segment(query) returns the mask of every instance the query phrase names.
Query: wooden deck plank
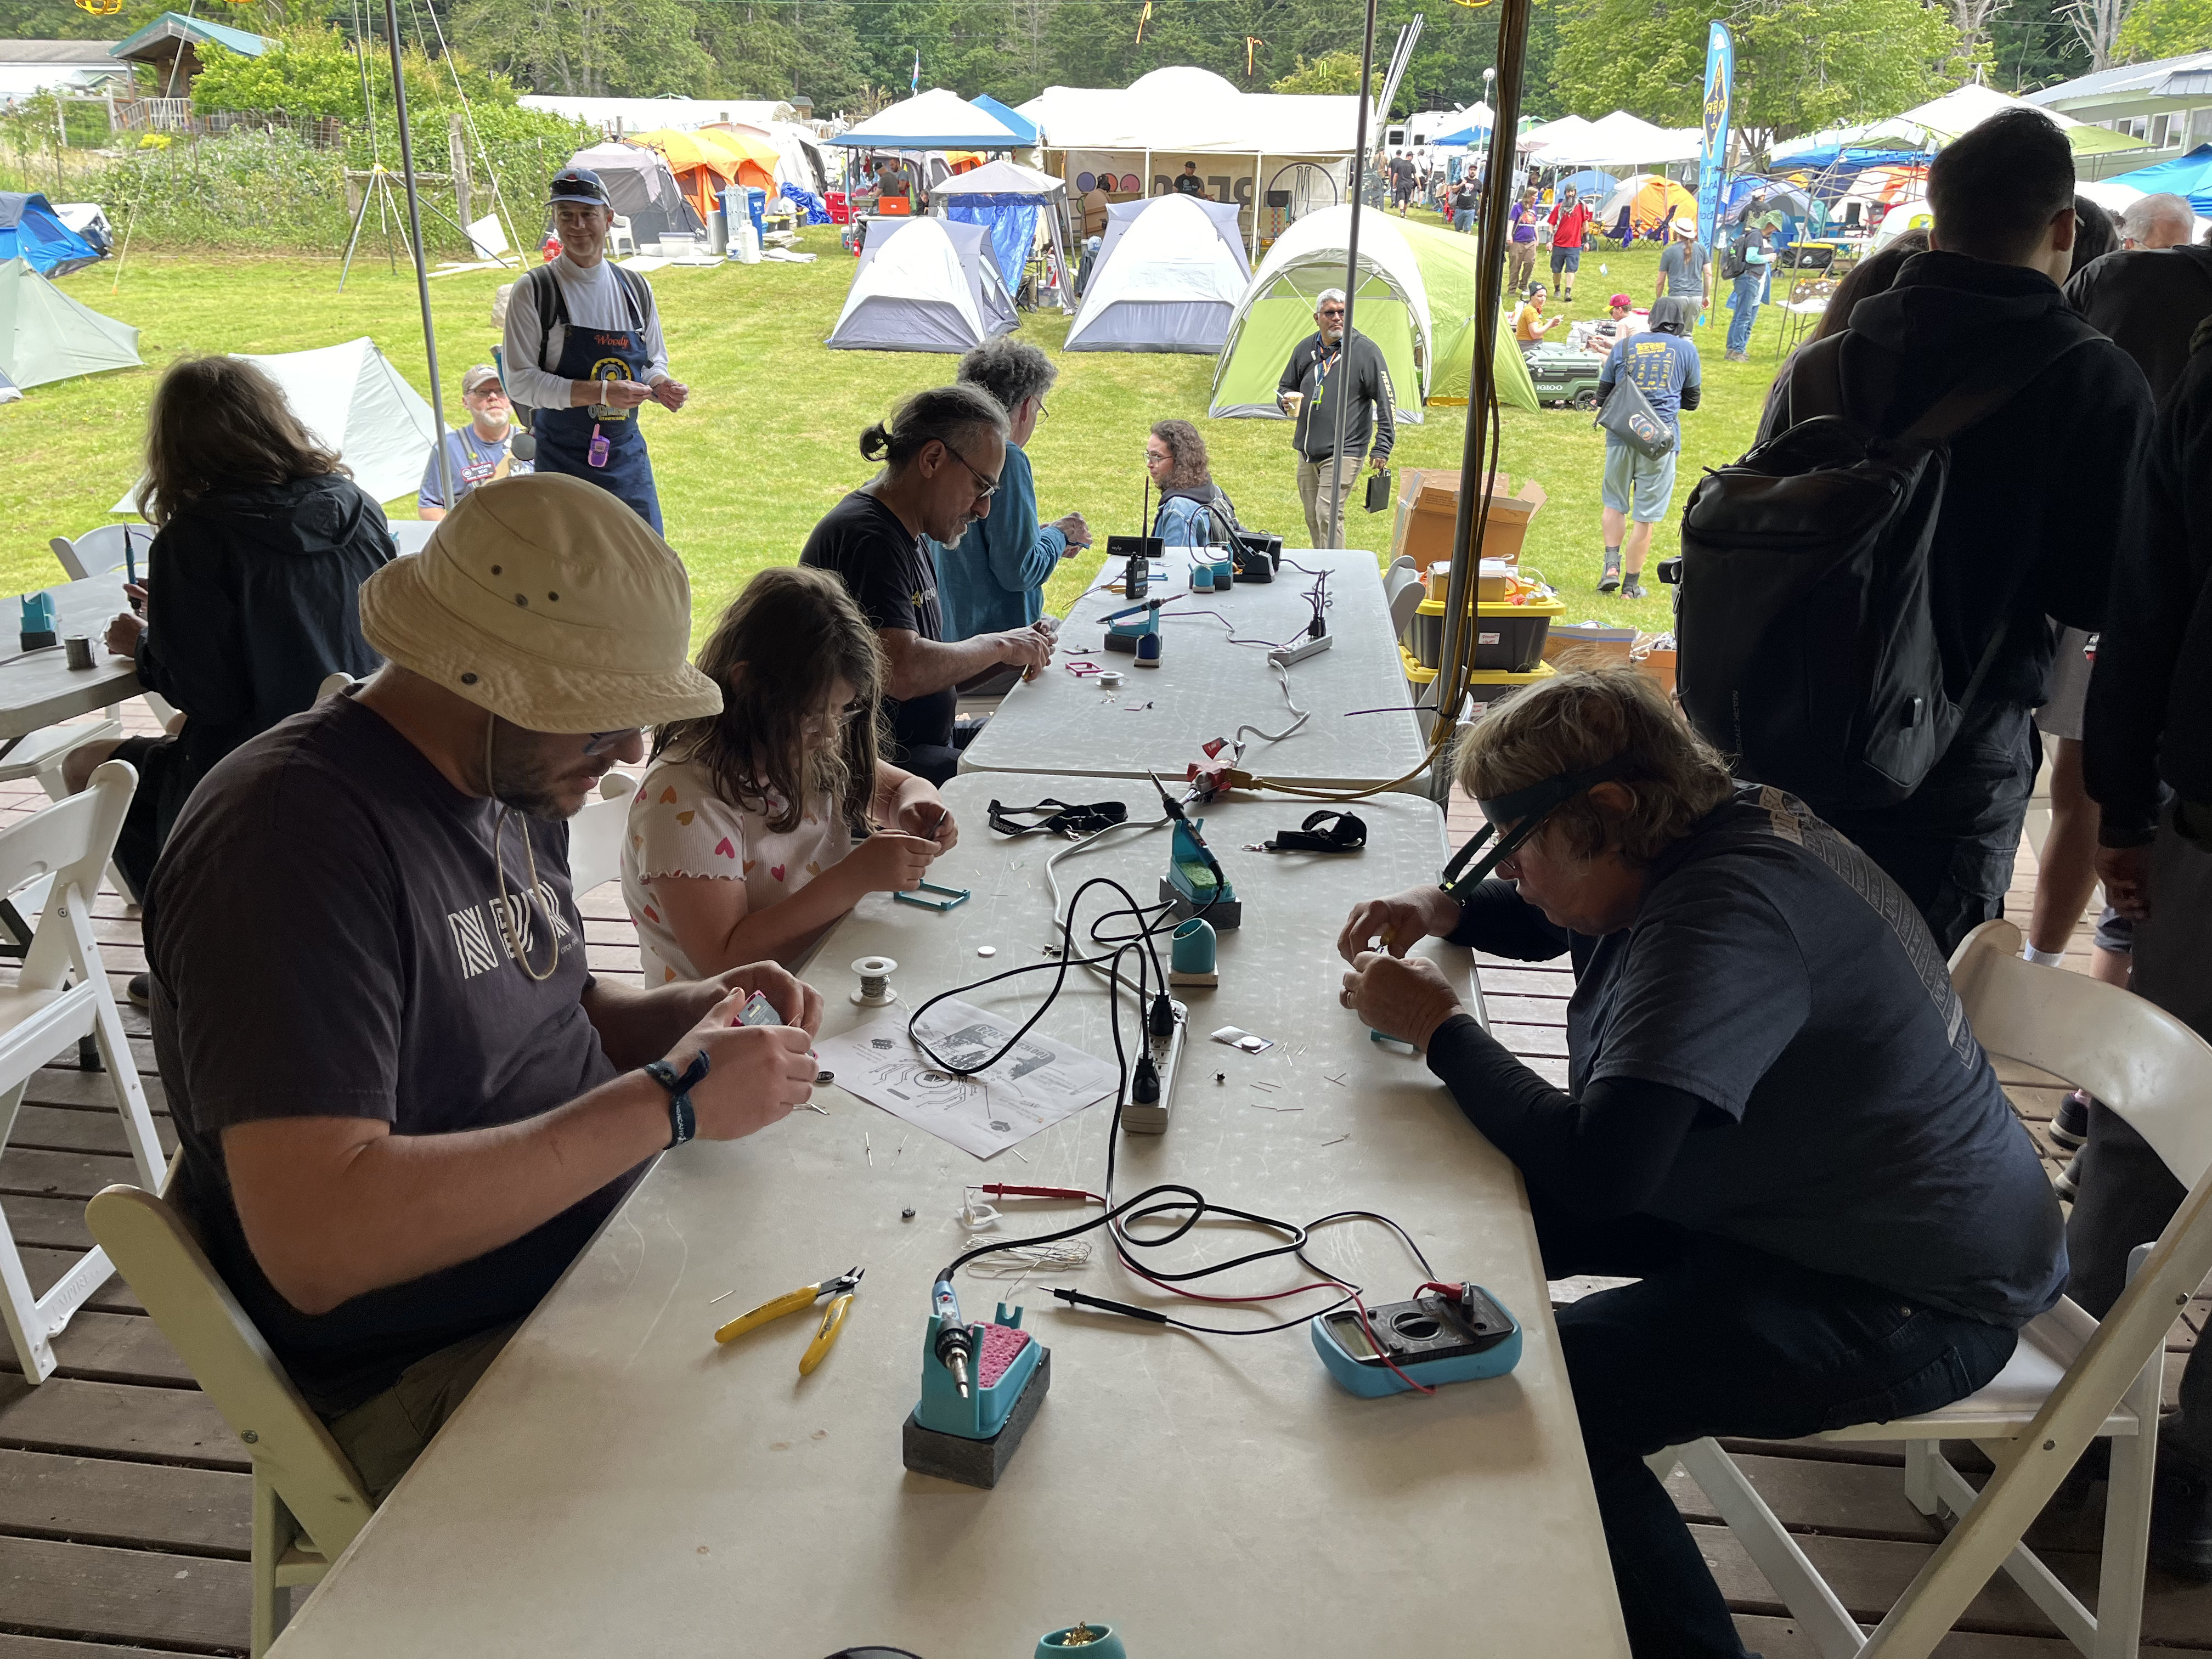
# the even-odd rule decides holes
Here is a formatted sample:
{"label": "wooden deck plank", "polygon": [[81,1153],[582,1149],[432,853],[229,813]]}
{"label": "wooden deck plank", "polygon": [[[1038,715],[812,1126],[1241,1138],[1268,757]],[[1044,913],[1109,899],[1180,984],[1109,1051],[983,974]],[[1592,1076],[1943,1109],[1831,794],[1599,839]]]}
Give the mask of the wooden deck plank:
{"label": "wooden deck plank", "polygon": [[[7,1144],[9,1151],[35,1150],[99,1153],[128,1157],[130,1152],[120,1108],[111,1103],[106,1110],[27,1104],[20,1109]],[[165,1115],[155,1119],[155,1131],[165,1156],[175,1151],[176,1137],[173,1122]]]}
{"label": "wooden deck plank", "polygon": [[[85,1073],[72,1066],[47,1066],[33,1074],[26,1087],[26,1104],[113,1111],[116,1107],[112,1085],[104,1073]],[[166,1095],[156,1073],[142,1073],[139,1085],[151,1110],[158,1115],[167,1115]]]}
{"label": "wooden deck plank", "polygon": [[155,1650],[84,1643],[67,1639],[0,1632],[0,1659],[163,1659]]}
{"label": "wooden deck plank", "polygon": [[[43,1295],[76,1261],[83,1252],[24,1248],[20,1252],[34,1296]],[[127,1314],[144,1314],[143,1305],[118,1275],[112,1275],[83,1304],[88,1310]]]}
{"label": "wooden deck plank", "polygon": [[[81,1310],[53,1342],[59,1375],[90,1380],[192,1389],[197,1386],[187,1365],[149,1316]],[[12,1348],[0,1348],[0,1374],[21,1372]]]}
{"label": "wooden deck plank", "polygon": [[137,1181],[136,1164],[129,1157],[81,1152],[60,1152],[10,1146],[0,1153],[0,1192],[34,1196],[88,1199],[110,1184]]}
{"label": "wooden deck plank", "polygon": [[89,1250],[93,1243],[84,1217],[83,1201],[62,1198],[37,1198],[10,1194],[0,1196],[0,1215],[4,1215],[12,1237],[20,1247],[77,1252]]}
{"label": "wooden deck plank", "polygon": [[12,1374],[0,1374],[0,1447],[249,1471],[241,1447],[204,1395],[195,1391],[55,1378],[33,1388]]}
{"label": "wooden deck plank", "polygon": [[127,1642],[150,1641],[200,1649],[244,1649],[250,1640],[250,1568],[246,1563],[30,1539],[0,1537],[0,1582],[8,1584],[6,1620],[21,1629],[64,1631]]}
{"label": "wooden deck plank", "polygon": [[56,1537],[71,1541],[158,1548],[246,1559],[251,1550],[251,1474],[181,1467],[118,1462],[99,1458],[16,1450],[0,1450],[0,1533]]}
{"label": "wooden deck plank", "polygon": [[[1933,1649],[1933,1659],[2081,1659],[2077,1650],[2065,1639],[1954,1632]],[[1747,1648],[1767,1659],[1821,1659],[1818,1645],[1790,1620],[1756,1615],[1739,1615],[1735,1621]]]}

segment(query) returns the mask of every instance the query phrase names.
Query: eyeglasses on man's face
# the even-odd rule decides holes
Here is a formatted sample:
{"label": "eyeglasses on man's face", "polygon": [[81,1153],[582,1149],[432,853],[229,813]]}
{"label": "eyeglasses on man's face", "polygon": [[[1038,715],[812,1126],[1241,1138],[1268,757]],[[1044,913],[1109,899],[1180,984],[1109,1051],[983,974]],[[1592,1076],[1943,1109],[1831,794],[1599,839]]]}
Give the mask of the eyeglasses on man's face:
{"label": "eyeglasses on man's face", "polygon": [[974,478],[977,485],[976,498],[987,503],[994,500],[1000,486],[998,482],[987,477],[950,444],[944,444],[945,451],[957,459]]}

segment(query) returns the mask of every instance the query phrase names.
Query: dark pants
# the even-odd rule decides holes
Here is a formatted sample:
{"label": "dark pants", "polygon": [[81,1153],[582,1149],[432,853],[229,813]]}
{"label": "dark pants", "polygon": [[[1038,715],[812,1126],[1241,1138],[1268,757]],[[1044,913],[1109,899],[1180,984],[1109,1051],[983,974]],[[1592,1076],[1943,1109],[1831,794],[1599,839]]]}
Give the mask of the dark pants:
{"label": "dark pants", "polygon": [[137,896],[143,898],[166,837],[190,791],[191,781],[185,776],[185,757],[179,739],[167,735],[127,738],[119,742],[112,757],[131,764],[138,774],[138,782],[119,832],[112,856],[114,863]]}
{"label": "dark pants", "polygon": [[1557,1322],[1632,1652],[1650,1659],[1745,1654],[1725,1602],[1665,1486],[1642,1460],[1655,1451],[1709,1436],[1784,1439],[1926,1411],[1963,1397],[1996,1375],[2014,1350],[2015,1332],[1917,1304],[1871,1284],[1814,1272],[1766,1254],[1641,1216],[1609,1223],[1578,1222],[1532,1195],[1546,1276],[1638,1276],[1640,1283],[1592,1294],[1559,1312]]}
{"label": "dark pants", "polygon": [[957,721],[951,732],[949,742],[942,744],[892,745],[891,763],[941,787],[957,775],[961,753],[988,723],[988,714],[974,719]]}
{"label": "dark pants", "polygon": [[[2114,1111],[2094,1103],[2088,1114],[2088,1135],[2076,1173],[2078,1193],[2066,1230],[2071,1271],[2067,1293],[2087,1311],[2101,1319],[2124,1289],[2128,1257],[2135,1247],[2154,1241],[2186,1195],[2160,1156]],[[2161,822],[2153,849],[2150,883],[2151,917],[2134,926],[2130,988],[2212,1041],[2212,854],[2175,833],[2169,816]],[[2200,1340],[2185,1365],[2179,1387],[2179,1414],[2166,1418],[2160,1430],[2160,1460],[2179,1462],[2203,1479],[2212,1476],[2212,1342]]]}
{"label": "dark pants", "polygon": [[1970,712],[1967,720],[1913,795],[1897,805],[1865,811],[1814,810],[1890,876],[1921,914],[1945,957],[1980,923],[2002,916],[2039,758],[2030,712],[2021,705],[1999,703]]}

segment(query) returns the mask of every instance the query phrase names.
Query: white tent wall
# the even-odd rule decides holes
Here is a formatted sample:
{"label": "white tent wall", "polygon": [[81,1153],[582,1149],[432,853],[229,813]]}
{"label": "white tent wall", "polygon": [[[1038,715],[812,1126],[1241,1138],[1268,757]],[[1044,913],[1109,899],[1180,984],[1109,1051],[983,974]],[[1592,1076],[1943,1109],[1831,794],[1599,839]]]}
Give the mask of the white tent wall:
{"label": "white tent wall", "polygon": [[[1346,200],[1351,162],[1342,155],[1317,153],[1223,155],[1201,151],[1079,149],[1046,151],[1048,165],[1067,182],[1072,208],[1094,183],[1115,203],[1169,195],[1186,161],[1195,163],[1210,199],[1235,205],[1238,213],[1239,233],[1250,262],[1297,216]],[[1266,200],[1268,191],[1286,191],[1297,198],[1279,214],[1270,214]]]}
{"label": "white tent wall", "polygon": [[837,322],[825,343],[832,349],[964,352],[1018,325],[1018,318],[989,252],[988,234],[979,227],[927,218],[875,224]]}
{"label": "white tent wall", "polygon": [[1113,207],[1102,252],[1063,349],[1213,353],[1220,349],[1235,307],[1251,276],[1233,204],[1172,196]]}
{"label": "white tent wall", "polygon": [[[365,337],[326,348],[271,356],[239,355],[270,375],[283,392],[292,411],[314,440],[338,454],[363,492],[380,503],[415,495],[421,484],[436,439],[436,422],[429,405],[401,375],[371,338]],[[134,514],[133,489],[110,508],[112,514]]]}

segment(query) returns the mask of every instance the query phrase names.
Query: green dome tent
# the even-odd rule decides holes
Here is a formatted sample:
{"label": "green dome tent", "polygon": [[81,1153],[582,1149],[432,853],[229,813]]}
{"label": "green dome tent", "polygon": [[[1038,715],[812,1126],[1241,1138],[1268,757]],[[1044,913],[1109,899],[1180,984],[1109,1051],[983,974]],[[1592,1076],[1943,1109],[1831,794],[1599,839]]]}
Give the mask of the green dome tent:
{"label": "green dome tent", "polygon": [[114,368],[139,366],[138,331],[94,312],[59,290],[20,256],[0,266],[0,371],[18,387],[26,388]]}
{"label": "green dome tent", "polygon": [[[1363,215],[1354,327],[1380,345],[1398,393],[1398,418],[1419,423],[1425,403],[1464,404],[1471,384],[1479,240],[1368,211]],[[1209,412],[1213,416],[1280,416],[1275,402],[1277,383],[1292,348],[1312,330],[1316,296],[1343,285],[1351,208],[1342,205],[1314,212],[1297,221],[1274,243],[1233,313],[1214,380]],[[1493,356],[1499,399],[1534,412],[1540,408],[1526,363],[1501,324]]]}

